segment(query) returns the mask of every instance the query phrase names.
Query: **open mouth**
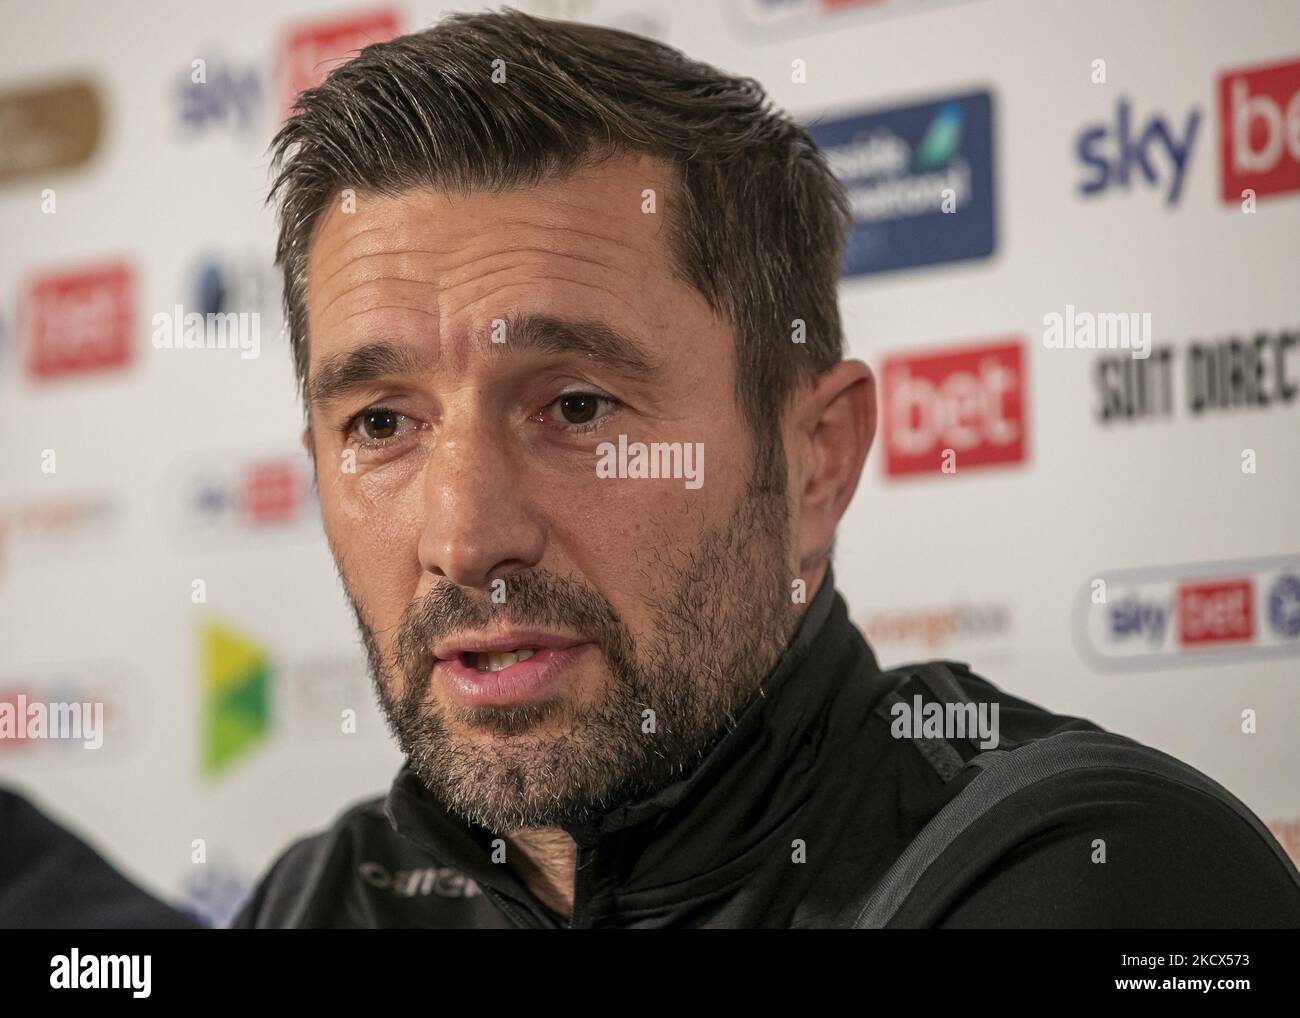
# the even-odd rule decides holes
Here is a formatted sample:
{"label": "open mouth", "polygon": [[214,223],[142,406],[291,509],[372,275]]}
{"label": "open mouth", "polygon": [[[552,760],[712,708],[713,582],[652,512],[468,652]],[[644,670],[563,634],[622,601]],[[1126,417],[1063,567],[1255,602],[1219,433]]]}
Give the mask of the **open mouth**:
{"label": "open mouth", "polygon": [[465,666],[479,672],[500,672],[516,664],[530,659],[538,652],[538,648],[518,648],[512,651],[488,652],[463,652],[460,657]]}
{"label": "open mouth", "polygon": [[511,648],[496,647],[490,650],[455,650],[447,647],[448,656],[440,658],[433,674],[451,696],[463,704],[474,706],[502,706],[540,700],[562,694],[579,675],[573,670],[594,647],[591,643],[574,643],[558,646],[545,645],[535,635],[519,633],[517,637],[522,645]]}

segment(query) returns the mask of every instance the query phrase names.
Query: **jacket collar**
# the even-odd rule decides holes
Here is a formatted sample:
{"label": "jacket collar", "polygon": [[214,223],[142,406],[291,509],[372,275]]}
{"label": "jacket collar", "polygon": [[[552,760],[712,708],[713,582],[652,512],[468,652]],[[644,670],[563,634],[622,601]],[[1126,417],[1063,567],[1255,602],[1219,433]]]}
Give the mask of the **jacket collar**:
{"label": "jacket collar", "polygon": [[[583,913],[585,899],[615,891],[623,901],[697,897],[719,883],[734,881],[745,855],[803,805],[828,750],[833,703],[848,672],[864,668],[879,675],[874,656],[850,620],[829,568],[785,652],[724,734],[689,774],[643,799],[608,811],[593,820],[565,827],[578,846],[580,879],[575,889],[574,918]],[[394,829],[443,865],[459,869],[489,892],[496,891],[531,913],[540,925],[555,925],[555,918],[508,868],[491,862],[493,833],[450,815],[404,764],[387,797],[385,810]]]}

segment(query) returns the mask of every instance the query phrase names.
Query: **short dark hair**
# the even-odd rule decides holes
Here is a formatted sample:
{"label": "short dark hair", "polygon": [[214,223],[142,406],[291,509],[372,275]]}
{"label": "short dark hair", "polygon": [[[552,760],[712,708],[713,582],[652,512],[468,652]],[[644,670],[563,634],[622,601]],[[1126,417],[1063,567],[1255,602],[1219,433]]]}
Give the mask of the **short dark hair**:
{"label": "short dark hair", "polygon": [[[844,356],[836,287],[850,215],[845,193],[805,131],[771,103],[757,80],[727,75],[662,44],[626,32],[504,11],[451,16],[426,30],[367,47],[299,97],[292,115],[272,141],[272,200],[280,203],[277,261],[284,273],[284,301],[299,383],[307,383],[306,270],[308,249],[321,214],[343,188],[394,195],[419,186],[462,192],[532,186],[614,153],[645,153],[662,160],[673,172],[672,193],[665,197],[670,254],[677,270],[730,323],[736,335],[736,395],[762,458],[777,437],[785,405],[800,381],[828,369]],[[505,83],[493,82],[493,67],[505,69]],[[805,323],[797,343],[795,318]]]}

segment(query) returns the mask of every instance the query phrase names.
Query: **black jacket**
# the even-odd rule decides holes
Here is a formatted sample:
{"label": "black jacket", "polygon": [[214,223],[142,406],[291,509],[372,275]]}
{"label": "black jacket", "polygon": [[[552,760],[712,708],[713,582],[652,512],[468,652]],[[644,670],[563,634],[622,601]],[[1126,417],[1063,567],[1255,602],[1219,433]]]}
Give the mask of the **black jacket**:
{"label": "black jacket", "polygon": [[91,846],[47,816],[18,793],[0,787],[0,929],[198,929],[201,924],[153,897],[122,875]]}
{"label": "black jacket", "polygon": [[[323,833],[296,842],[274,863],[233,925],[240,927],[644,927],[850,927],[872,887],[969,776],[945,782],[919,743],[894,737],[877,705],[907,672],[882,673],[827,574],[790,646],[774,671],[693,773],[651,797],[568,829],[578,847],[572,920],[547,909],[505,865],[491,862],[493,834],[450,816],[403,767],[387,796],[353,807]],[[1013,803],[1015,821],[976,825],[955,854],[958,860],[900,913],[900,925],[960,927],[1225,927],[1300,926],[1300,881],[1269,836],[1199,789],[1116,767],[1043,780]],[[1089,721],[1057,715],[1012,697],[958,665],[960,682],[972,700],[998,702],[1003,750],[1067,731],[1101,731]],[[1098,838],[1106,844],[1106,862],[1097,861]]]}

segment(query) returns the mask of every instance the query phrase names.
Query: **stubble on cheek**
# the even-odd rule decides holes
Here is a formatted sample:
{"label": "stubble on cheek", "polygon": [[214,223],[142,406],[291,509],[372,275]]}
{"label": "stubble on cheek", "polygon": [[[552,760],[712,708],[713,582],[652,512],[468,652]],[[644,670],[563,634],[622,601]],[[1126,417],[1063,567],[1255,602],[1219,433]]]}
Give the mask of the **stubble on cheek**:
{"label": "stubble on cheek", "polygon": [[416,597],[422,574],[418,557],[418,531],[406,533],[401,525],[402,509],[390,502],[382,512],[373,485],[366,486],[364,478],[320,478],[320,461],[317,462],[317,481],[323,529],[343,591],[353,611],[371,667],[372,679],[383,703],[394,703],[407,694],[404,674],[392,667],[398,638],[411,603]]}
{"label": "stubble on cheek", "polygon": [[[595,587],[535,569],[510,576],[505,604],[494,607],[482,594],[445,584],[418,597],[419,573],[394,584],[375,578],[377,557],[359,557],[331,543],[370,658],[372,675],[390,728],[425,786],[454,811],[491,829],[554,825],[650,792],[686,772],[730,723],[779,655],[790,633],[785,506],[768,491],[751,487],[737,501],[730,520],[709,530],[706,512],[699,501],[641,517],[619,544],[629,552],[627,571],[638,578],[643,633],[636,638]],[[469,707],[444,701],[433,675],[435,638],[480,629],[494,618],[543,628],[549,625],[594,641],[602,653],[590,655],[559,694],[544,702],[501,708]],[[642,728],[647,710],[654,714],[658,728]],[[394,595],[406,585],[411,590],[399,606]],[[636,553],[635,533],[644,536],[648,545]]]}

